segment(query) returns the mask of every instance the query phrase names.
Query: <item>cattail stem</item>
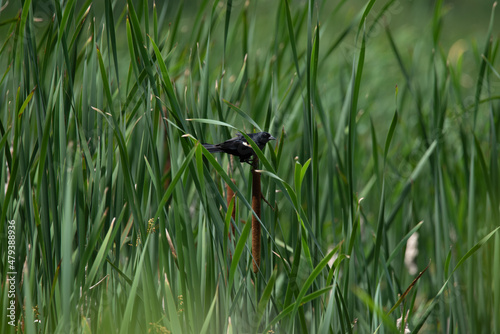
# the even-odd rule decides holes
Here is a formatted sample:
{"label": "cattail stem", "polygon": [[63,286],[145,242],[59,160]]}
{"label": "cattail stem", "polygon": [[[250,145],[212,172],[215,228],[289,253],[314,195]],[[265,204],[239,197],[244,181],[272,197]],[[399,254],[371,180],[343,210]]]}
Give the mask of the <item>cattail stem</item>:
{"label": "cattail stem", "polygon": [[261,199],[262,195],[261,192],[260,173],[257,172],[259,161],[258,157],[254,155],[252,166],[252,208],[255,213],[252,217],[252,245],[253,265],[253,269],[254,273],[258,272],[260,265],[261,253],[260,255],[261,247],[261,227],[259,221],[261,213]]}

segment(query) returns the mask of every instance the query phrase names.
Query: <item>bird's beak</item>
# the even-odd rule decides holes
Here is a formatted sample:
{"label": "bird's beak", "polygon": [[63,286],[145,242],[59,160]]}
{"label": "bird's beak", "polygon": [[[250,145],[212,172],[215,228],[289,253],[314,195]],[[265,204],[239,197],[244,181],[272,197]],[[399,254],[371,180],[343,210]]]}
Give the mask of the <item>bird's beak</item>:
{"label": "bird's beak", "polygon": [[270,140],[276,140],[276,138],[271,135],[269,139]]}

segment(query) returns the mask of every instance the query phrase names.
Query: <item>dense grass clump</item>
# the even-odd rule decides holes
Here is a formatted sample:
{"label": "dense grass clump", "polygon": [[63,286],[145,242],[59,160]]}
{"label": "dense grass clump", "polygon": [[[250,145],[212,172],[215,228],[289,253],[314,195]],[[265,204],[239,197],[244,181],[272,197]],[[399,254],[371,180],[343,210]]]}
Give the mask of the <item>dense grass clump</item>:
{"label": "dense grass clump", "polygon": [[[500,170],[499,166],[500,92],[498,25],[495,21],[495,2],[482,1],[488,15],[471,35],[455,36],[461,24],[451,6],[441,0],[432,4],[402,0],[366,1],[173,1],[158,3],[143,1],[23,1],[0,5],[0,177],[5,187],[0,193],[1,333],[388,333],[419,332],[500,333]],[[262,151],[252,142],[260,164],[254,168],[226,155],[209,153],[200,143],[221,142],[237,134],[266,130],[278,138]],[[255,192],[260,178],[261,196]]]}

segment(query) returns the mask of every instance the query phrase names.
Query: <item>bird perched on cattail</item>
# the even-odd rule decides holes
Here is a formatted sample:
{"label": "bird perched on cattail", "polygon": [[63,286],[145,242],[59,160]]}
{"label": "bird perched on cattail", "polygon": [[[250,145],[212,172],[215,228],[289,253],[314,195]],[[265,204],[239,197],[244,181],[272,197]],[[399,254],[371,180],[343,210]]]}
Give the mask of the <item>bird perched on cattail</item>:
{"label": "bird perched on cattail", "polygon": [[[241,163],[246,162],[250,164],[251,160],[255,153],[251,146],[247,141],[243,135],[239,133],[237,137],[233,138],[221,143],[217,144],[202,144],[210,153],[222,152],[230,154],[239,157]],[[247,134],[257,145],[261,151],[265,146],[265,144],[271,140],[277,139],[267,132],[259,132],[257,133],[253,133]]]}

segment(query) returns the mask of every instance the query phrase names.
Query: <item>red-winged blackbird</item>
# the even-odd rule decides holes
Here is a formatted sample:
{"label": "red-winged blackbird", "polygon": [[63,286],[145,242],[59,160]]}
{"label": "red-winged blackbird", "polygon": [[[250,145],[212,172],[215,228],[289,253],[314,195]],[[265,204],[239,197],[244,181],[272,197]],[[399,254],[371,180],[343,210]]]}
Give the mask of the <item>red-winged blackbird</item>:
{"label": "red-winged blackbird", "polygon": [[[202,144],[208,151],[212,153],[221,152],[227,153],[239,157],[241,163],[245,162],[250,163],[252,157],[255,153],[251,146],[242,134],[238,134],[238,136],[219,144]],[[258,133],[253,133],[247,134],[258,146],[262,150],[267,142],[277,139],[270,134],[266,132],[260,132]]]}

